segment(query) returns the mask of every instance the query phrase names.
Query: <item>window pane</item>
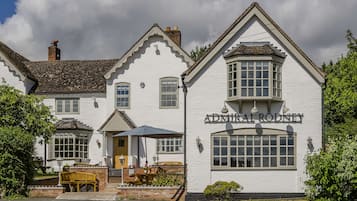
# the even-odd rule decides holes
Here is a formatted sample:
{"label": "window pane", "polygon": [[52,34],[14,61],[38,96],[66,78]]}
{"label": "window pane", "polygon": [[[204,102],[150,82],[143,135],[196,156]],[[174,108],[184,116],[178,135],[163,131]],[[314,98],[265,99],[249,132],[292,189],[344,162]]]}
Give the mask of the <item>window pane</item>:
{"label": "window pane", "polygon": [[228,148],[225,147],[221,148],[221,155],[222,155],[226,156],[227,154],[227,149]]}
{"label": "window pane", "polygon": [[231,167],[237,167],[237,159],[235,157],[231,157]]}
{"label": "window pane", "polygon": [[260,157],[255,157],[254,160],[254,166],[256,167],[260,167],[261,166]]}
{"label": "window pane", "polygon": [[67,99],[65,101],[65,112],[70,112],[70,103],[71,101]]}
{"label": "window pane", "polygon": [[288,165],[294,165],[294,158],[292,157],[288,157]]}
{"label": "window pane", "polygon": [[286,164],[286,157],[280,157],[280,164],[281,166],[285,166]]}
{"label": "window pane", "polygon": [[62,100],[57,100],[57,107],[56,111],[58,112],[62,112],[63,111],[62,107],[63,105],[62,106],[63,102]]}
{"label": "window pane", "polygon": [[235,137],[231,137],[230,142],[231,145],[237,145],[237,138]]}
{"label": "window pane", "polygon": [[248,147],[246,148],[247,150],[246,154],[249,155],[253,155],[253,148],[252,147]]}
{"label": "window pane", "polygon": [[221,165],[223,166],[227,166],[227,158],[226,157],[222,157],[221,160]]}
{"label": "window pane", "polygon": [[286,155],[286,148],[284,147],[280,147],[280,155]]}
{"label": "window pane", "polygon": [[252,167],[253,165],[253,158],[251,157],[247,157],[247,161],[246,159],[247,163],[247,167]]}
{"label": "window pane", "polygon": [[221,145],[222,145],[226,146],[227,144],[227,137],[221,137]]}
{"label": "window pane", "polygon": [[269,158],[267,157],[263,157],[263,167],[269,167]]}
{"label": "window pane", "polygon": [[238,155],[244,155],[244,147],[239,147],[238,150]]}
{"label": "window pane", "polygon": [[238,136],[238,145],[244,145],[245,144],[244,141],[244,136]]}
{"label": "window pane", "polygon": [[220,158],[216,157],[214,157],[214,164],[215,166],[219,166],[220,164]]}
{"label": "window pane", "polygon": [[253,143],[253,137],[252,136],[248,136],[246,137],[247,145],[252,145]]}
{"label": "window pane", "polygon": [[229,154],[234,155],[238,154],[237,153],[237,149],[235,147],[231,147],[231,153]]}
{"label": "window pane", "polygon": [[277,167],[277,158],[275,157],[271,157],[271,167]]}
{"label": "window pane", "polygon": [[249,88],[248,91],[248,96],[254,96],[254,88]]}
{"label": "window pane", "polygon": [[73,102],[73,112],[75,112],[75,113],[79,111],[79,108],[78,99],[74,99]]}
{"label": "window pane", "polygon": [[245,161],[243,157],[239,157],[238,160],[238,166],[241,167],[245,167]]}

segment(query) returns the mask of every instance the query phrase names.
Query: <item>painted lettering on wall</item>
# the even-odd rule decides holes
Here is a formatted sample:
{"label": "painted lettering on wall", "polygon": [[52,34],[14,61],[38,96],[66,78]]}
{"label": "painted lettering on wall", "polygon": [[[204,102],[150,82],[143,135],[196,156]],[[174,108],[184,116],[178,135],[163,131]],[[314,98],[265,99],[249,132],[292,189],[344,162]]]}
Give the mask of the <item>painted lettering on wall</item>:
{"label": "painted lettering on wall", "polygon": [[208,124],[221,123],[254,123],[257,121],[261,123],[302,123],[303,115],[302,113],[293,113],[283,114],[275,113],[271,113],[263,114],[265,113],[251,114],[241,114],[237,113],[225,114],[221,114],[214,113],[210,114],[206,114],[206,116],[204,120],[204,122]]}

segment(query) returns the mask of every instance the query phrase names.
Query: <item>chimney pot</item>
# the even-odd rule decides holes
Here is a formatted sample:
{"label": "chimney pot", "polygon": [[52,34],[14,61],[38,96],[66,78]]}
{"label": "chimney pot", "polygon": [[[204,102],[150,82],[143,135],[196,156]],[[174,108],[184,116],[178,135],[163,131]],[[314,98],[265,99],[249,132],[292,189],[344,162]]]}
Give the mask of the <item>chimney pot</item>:
{"label": "chimney pot", "polygon": [[49,61],[53,61],[60,60],[61,52],[61,50],[57,47],[59,40],[53,40],[51,43],[52,45],[48,47],[48,59]]}
{"label": "chimney pot", "polygon": [[181,46],[181,32],[178,28],[178,26],[174,26],[172,30],[170,26],[167,26],[165,30],[165,33],[169,36],[171,40],[175,42],[178,46]]}

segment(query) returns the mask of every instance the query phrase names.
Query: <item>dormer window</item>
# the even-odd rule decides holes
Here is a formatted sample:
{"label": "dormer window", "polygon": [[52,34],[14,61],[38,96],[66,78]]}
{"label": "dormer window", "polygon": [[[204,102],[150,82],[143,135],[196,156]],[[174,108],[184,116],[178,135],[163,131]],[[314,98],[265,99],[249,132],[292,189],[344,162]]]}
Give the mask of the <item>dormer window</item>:
{"label": "dormer window", "polygon": [[281,66],[284,60],[285,56],[282,52],[268,43],[262,42],[257,43],[242,43],[224,55],[226,61],[228,66],[228,101],[241,100],[281,100]]}

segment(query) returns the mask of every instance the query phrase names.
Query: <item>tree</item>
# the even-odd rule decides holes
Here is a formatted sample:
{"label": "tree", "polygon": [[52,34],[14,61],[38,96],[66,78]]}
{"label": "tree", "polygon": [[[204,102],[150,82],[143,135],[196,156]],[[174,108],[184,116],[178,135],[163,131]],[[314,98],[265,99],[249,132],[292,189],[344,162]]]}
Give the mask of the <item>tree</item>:
{"label": "tree", "polygon": [[326,83],[324,91],[324,98],[325,120],[327,126],[331,126],[335,124],[345,123],[349,119],[357,119],[357,49],[356,40],[350,32],[347,32],[347,38],[349,42],[348,47],[349,47],[349,51],[346,57],[342,57],[334,64],[325,65],[325,71],[327,74],[326,79]]}
{"label": "tree", "polygon": [[205,45],[201,47],[196,46],[195,49],[191,50],[190,55],[190,56],[194,61],[198,61],[205,53],[210,47],[212,45],[208,44],[210,45]]}
{"label": "tree", "polygon": [[6,196],[10,196],[16,194],[24,194],[26,190],[26,187],[32,179],[34,170],[32,160],[32,156],[34,151],[33,144],[34,140],[34,136],[31,135],[18,127],[0,127],[0,193]]}
{"label": "tree", "polygon": [[307,172],[310,178],[306,181],[307,189],[307,196],[309,200],[330,201],[348,201],[357,199],[357,135],[352,138],[344,140],[335,140],[331,141],[326,150],[316,154],[312,155],[307,158]]}
{"label": "tree", "polygon": [[18,127],[27,133],[37,137],[37,136],[41,136],[47,141],[54,132],[55,128],[53,122],[54,122],[54,118],[51,114],[47,106],[42,103],[42,99],[37,96],[33,95],[26,95],[12,87],[4,85],[0,86],[0,127]]}

